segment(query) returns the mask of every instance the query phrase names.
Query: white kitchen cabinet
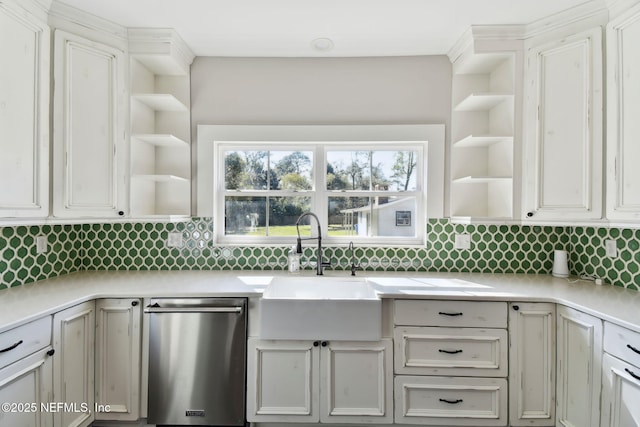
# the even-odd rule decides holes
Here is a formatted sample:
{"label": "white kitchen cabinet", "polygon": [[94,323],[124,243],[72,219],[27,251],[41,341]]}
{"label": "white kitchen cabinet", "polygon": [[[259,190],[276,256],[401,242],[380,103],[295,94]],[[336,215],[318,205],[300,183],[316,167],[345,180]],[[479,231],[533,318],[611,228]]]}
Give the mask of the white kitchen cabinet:
{"label": "white kitchen cabinet", "polygon": [[125,215],[127,210],[126,147],[127,87],[124,79],[126,67],[124,51],[56,28],[54,32],[54,48],[53,135],[53,215],[59,217],[117,217]]}
{"label": "white kitchen cabinet", "polygon": [[549,303],[518,303],[510,303],[509,318],[509,336],[510,340],[509,359],[509,420],[511,426],[555,426],[555,346],[556,342],[555,325],[555,304]]}
{"label": "white kitchen cabinet", "polygon": [[573,309],[558,305],[557,313],[557,398],[556,425],[568,427],[598,427],[600,423],[600,405],[601,371],[603,329],[602,320]]}
{"label": "white kitchen cabinet", "polygon": [[0,5],[0,56],[4,64],[0,67],[0,154],[0,218],[23,217],[42,218],[48,216],[49,210],[49,78],[50,32],[46,22],[23,8],[27,2],[2,1]]}
{"label": "white kitchen cabinet", "polygon": [[640,367],[629,364],[606,353],[603,355],[603,381],[602,404],[602,412],[601,427],[634,427],[640,425],[640,384]]}
{"label": "white kitchen cabinet", "polygon": [[75,410],[54,412],[54,422],[56,427],[87,427],[94,421],[95,396],[94,381],[95,316],[95,301],[89,301],[56,313],[53,318],[53,345],[55,352],[53,372],[54,401],[63,402],[72,406]]}
{"label": "white kitchen cabinet", "polygon": [[609,23],[607,27],[607,191],[607,218],[614,220],[638,220],[640,216],[640,169],[637,165],[637,160],[640,156],[640,146],[637,142],[640,138],[640,80],[637,75],[640,71],[640,59],[636,47],[640,41],[640,6],[637,5]]}
{"label": "white kitchen cabinet", "polygon": [[587,31],[579,32],[564,38],[533,47],[528,51],[525,90],[524,174],[523,218],[533,220],[589,220],[602,218],[603,188],[603,94],[602,27],[597,27]]}
{"label": "white kitchen cabinet", "polygon": [[129,29],[130,76],[131,98],[130,112],[131,116],[131,192],[130,196],[131,216],[138,217],[189,215],[191,207],[191,152],[190,91],[190,65],[194,58],[193,54],[173,30],[155,29]]}
{"label": "white kitchen cabinet", "polygon": [[[51,347],[46,347],[0,370],[0,401],[4,405],[0,415],[0,427],[53,427],[53,411],[43,411],[41,405],[47,405],[53,402],[52,383],[52,352]],[[10,406],[5,408],[6,403]]]}
{"label": "white kitchen cabinet", "polygon": [[506,426],[508,421],[508,389],[506,377],[509,371],[509,362],[507,354],[507,303],[500,302],[414,300],[394,300],[394,374],[395,423],[401,424],[492,426]]}
{"label": "white kitchen cabinet", "polygon": [[96,420],[110,420],[129,421],[138,419],[140,410],[140,390],[141,340],[141,305],[139,299],[98,299],[96,303],[96,321],[95,396],[96,404],[105,410],[95,414]]}
{"label": "white kitchen cabinet", "polygon": [[476,378],[425,376],[395,376],[395,419],[397,424],[411,424],[445,426],[507,426],[507,380],[503,378]]}
{"label": "white kitchen cabinet", "polygon": [[320,341],[276,341],[250,338],[248,343],[247,396],[247,420],[253,422],[289,422],[362,423],[384,424],[393,422],[392,381],[392,341],[384,339],[378,342]]}
{"label": "white kitchen cabinet", "polygon": [[513,218],[514,138],[516,67],[516,52],[494,52],[492,53],[465,53],[453,63],[452,100],[452,134],[451,173],[452,177],[451,196],[451,217]]}

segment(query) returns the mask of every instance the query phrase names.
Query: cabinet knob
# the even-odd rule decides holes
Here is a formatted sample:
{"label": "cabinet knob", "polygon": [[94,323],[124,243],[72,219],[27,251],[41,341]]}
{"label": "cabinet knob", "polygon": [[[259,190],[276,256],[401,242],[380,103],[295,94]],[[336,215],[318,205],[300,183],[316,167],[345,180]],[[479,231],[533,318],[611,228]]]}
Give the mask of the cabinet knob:
{"label": "cabinet knob", "polygon": [[512,307],[514,311],[518,311],[519,310],[519,306],[517,305],[513,305]]}
{"label": "cabinet knob", "polygon": [[118,215],[120,216],[124,216],[124,211],[118,211]]}
{"label": "cabinet knob", "polygon": [[314,341],[313,344],[314,347],[318,347],[319,345],[319,341]]}
{"label": "cabinet knob", "polygon": [[322,341],[321,345],[323,346],[321,347],[326,347],[328,345],[328,341]]}
{"label": "cabinet knob", "polygon": [[534,213],[535,212],[531,211],[527,213],[526,216],[529,217],[529,218],[534,216]]}
{"label": "cabinet knob", "polygon": [[132,301],[131,305],[134,307],[138,305],[138,301]]}
{"label": "cabinet knob", "polygon": [[55,352],[55,351],[56,350],[52,349],[46,352],[48,353],[45,353],[49,356],[53,356]]}

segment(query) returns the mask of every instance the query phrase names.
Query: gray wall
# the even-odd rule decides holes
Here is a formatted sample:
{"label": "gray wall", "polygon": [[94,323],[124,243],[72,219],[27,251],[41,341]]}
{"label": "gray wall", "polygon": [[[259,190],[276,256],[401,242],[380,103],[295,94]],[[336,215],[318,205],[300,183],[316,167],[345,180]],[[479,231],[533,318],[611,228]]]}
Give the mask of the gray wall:
{"label": "gray wall", "polygon": [[195,125],[202,124],[393,124],[446,123],[448,140],[451,108],[451,64],[446,56],[418,56],[413,57],[357,58],[253,58],[199,57],[193,62],[191,75],[192,93],[192,139],[196,140]]}

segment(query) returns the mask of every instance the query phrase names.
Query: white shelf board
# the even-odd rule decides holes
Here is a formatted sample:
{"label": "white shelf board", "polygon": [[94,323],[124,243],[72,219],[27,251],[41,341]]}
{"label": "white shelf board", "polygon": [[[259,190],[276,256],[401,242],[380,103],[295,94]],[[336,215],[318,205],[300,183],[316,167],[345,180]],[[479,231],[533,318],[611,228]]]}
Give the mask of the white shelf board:
{"label": "white shelf board", "polygon": [[489,110],[501,103],[507,101],[512,103],[514,98],[513,94],[505,93],[477,93],[469,95],[459,103],[458,103],[454,109],[456,111],[484,111]]}
{"label": "white shelf board", "polygon": [[493,145],[502,142],[513,142],[513,136],[484,135],[469,135],[463,138],[462,138],[454,143],[454,147],[485,147]]}
{"label": "white shelf board", "polygon": [[513,56],[513,53],[507,52],[497,52],[495,53],[476,53],[462,57],[453,64],[453,70],[454,74],[487,74],[494,70],[503,62],[509,59]]}
{"label": "white shelf board", "polygon": [[188,108],[174,96],[170,94],[132,94],[132,98],[136,99],[156,111],[166,111],[173,112],[188,111]]}
{"label": "white shelf board", "polygon": [[513,179],[511,176],[498,177],[494,176],[466,176],[464,177],[457,178],[452,181],[455,183],[466,183],[481,184],[495,182],[500,182],[509,181]]}
{"label": "white shelf board", "polygon": [[188,183],[189,179],[181,177],[174,175],[165,174],[161,175],[160,174],[156,175],[147,174],[145,175],[133,175],[131,178],[141,180],[146,180],[158,182],[183,182]]}
{"label": "white shelf board", "polygon": [[181,139],[173,135],[169,134],[135,134],[131,137],[141,142],[160,147],[188,147],[188,143]]}

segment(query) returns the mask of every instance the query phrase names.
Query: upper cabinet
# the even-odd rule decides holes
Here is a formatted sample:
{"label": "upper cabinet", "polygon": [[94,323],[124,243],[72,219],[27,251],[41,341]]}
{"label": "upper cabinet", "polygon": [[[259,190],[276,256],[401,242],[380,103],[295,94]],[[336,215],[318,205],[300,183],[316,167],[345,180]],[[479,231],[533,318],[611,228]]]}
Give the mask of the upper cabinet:
{"label": "upper cabinet", "polygon": [[603,192],[603,91],[602,28],[598,26],[587,31],[573,32],[568,36],[546,41],[529,49],[527,53],[525,88],[525,124],[523,158],[524,177],[523,192],[523,217],[535,220],[593,220],[602,218]]}
{"label": "upper cabinet", "polygon": [[0,218],[43,218],[49,215],[49,71],[50,39],[45,12],[37,13],[24,9],[30,2],[1,1],[0,6],[0,54],[3,64],[0,68],[0,181]]}
{"label": "upper cabinet", "polygon": [[190,65],[195,56],[173,30],[157,29],[129,29],[131,107],[131,193],[130,197],[131,216],[137,217],[189,215],[191,210],[191,182]]}
{"label": "upper cabinet", "polygon": [[514,211],[514,177],[519,170],[514,170],[514,142],[519,139],[516,135],[516,95],[519,91],[521,70],[521,52],[518,45],[513,43],[495,43],[491,46],[480,47],[472,42],[453,62],[452,102],[451,199],[451,216],[492,219],[512,219]]}
{"label": "upper cabinet", "polygon": [[640,169],[637,164],[640,154],[640,119],[640,77],[635,73],[640,73],[640,58],[637,47],[640,42],[640,6],[636,6],[612,20],[607,27],[607,198],[607,217],[612,220],[640,220]]}
{"label": "upper cabinet", "polygon": [[54,159],[53,186],[54,196],[53,215],[59,217],[116,217],[125,215],[127,202],[126,179],[126,113],[127,109],[125,76],[126,56],[122,50],[57,28],[54,33],[54,80],[53,155]]}

